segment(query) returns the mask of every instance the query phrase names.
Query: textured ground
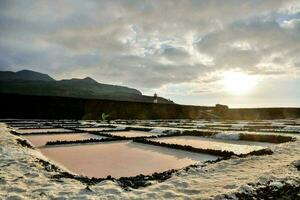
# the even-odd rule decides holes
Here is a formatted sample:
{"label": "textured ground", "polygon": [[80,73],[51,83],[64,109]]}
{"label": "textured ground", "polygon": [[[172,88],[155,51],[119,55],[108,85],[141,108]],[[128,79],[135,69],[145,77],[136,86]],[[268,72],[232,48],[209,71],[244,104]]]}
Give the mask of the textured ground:
{"label": "textured ground", "polygon": [[235,198],[234,193],[243,191],[252,192],[253,188],[246,183],[262,184],[269,183],[281,189],[280,181],[287,180],[291,184],[296,186],[300,184],[300,174],[295,165],[300,159],[300,141],[276,145],[270,148],[274,151],[274,154],[269,156],[254,156],[242,159],[238,158],[223,161],[200,168],[193,168],[186,172],[183,171],[162,183],[155,183],[148,187],[129,191],[125,191],[115,183],[111,181],[105,181],[90,187],[91,191],[86,189],[85,185],[77,181],[69,179],[65,179],[58,181],[49,178],[56,172],[47,172],[36,160],[37,157],[45,159],[39,151],[20,146],[16,141],[18,137],[9,133],[9,129],[3,124],[0,124],[0,199],[164,199],[168,198],[179,199],[224,199],[224,196]]}

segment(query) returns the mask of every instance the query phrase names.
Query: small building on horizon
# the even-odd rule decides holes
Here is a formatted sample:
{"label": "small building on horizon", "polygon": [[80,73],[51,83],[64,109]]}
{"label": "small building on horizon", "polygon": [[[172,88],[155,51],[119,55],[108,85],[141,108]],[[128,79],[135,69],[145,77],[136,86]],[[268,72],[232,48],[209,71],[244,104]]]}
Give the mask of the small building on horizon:
{"label": "small building on horizon", "polygon": [[154,93],[154,98],[153,103],[158,103],[158,98],[157,93]]}

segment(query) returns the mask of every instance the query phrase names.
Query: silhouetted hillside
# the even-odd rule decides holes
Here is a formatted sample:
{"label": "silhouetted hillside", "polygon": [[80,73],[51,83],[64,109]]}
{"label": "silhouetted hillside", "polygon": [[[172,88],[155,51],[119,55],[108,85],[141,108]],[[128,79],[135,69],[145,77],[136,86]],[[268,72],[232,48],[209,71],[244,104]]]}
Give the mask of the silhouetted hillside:
{"label": "silhouetted hillside", "polygon": [[17,80],[20,81],[20,80],[25,81],[55,81],[54,79],[49,76],[49,75],[37,72],[36,72],[29,70],[20,70],[22,71],[14,72],[8,71],[4,71],[0,72],[0,80],[3,81],[13,81]]}
{"label": "silhouetted hillside", "polygon": [[[29,95],[56,96],[68,97],[91,98],[96,99],[119,100],[126,101],[149,102],[153,102],[153,96],[148,96],[143,95],[140,91],[135,89],[122,86],[112,85],[99,83],[91,78],[89,77],[82,79],[77,79],[63,80],[57,81],[49,76],[49,75],[27,70],[23,70],[18,72],[0,72],[0,93],[20,94]],[[158,103],[173,103],[173,102],[163,98],[159,97],[158,99]]]}

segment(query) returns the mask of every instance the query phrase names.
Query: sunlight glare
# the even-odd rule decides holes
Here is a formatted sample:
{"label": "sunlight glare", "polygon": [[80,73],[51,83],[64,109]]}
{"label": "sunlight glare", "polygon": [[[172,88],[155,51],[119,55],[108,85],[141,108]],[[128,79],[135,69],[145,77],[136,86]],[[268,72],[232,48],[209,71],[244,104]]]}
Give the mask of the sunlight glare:
{"label": "sunlight glare", "polygon": [[225,72],[223,77],[222,82],[224,88],[229,94],[241,96],[239,95],[245,95],[251,92],[255,87],[257,83],[256,77],[255,76],[246,74],[242,72],[230,71],[229,72]]}

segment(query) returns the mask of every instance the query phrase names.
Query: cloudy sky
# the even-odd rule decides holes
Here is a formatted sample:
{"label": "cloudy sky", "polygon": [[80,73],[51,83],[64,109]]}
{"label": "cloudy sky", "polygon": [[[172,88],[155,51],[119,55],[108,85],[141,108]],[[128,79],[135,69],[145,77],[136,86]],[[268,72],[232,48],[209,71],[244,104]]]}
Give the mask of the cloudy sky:
{"label": "cloudy sky", "polygon": [[[231,107],[300,106],[300,1],[278,0],[172,0],[156,0],[142,1],[138,0],[94,1],[78,0],[28,1],[0,0],[0,70],[16,71],[23,69],[30,69],[49,74],[56,79],[81,78],[89,76],[102,83],[119,84],[136,88],[149,96],[155,92],[178,103],[200,105],[213,105],[217,103],[227,104]],[[232,90],[245,91],[240,95]]]}

